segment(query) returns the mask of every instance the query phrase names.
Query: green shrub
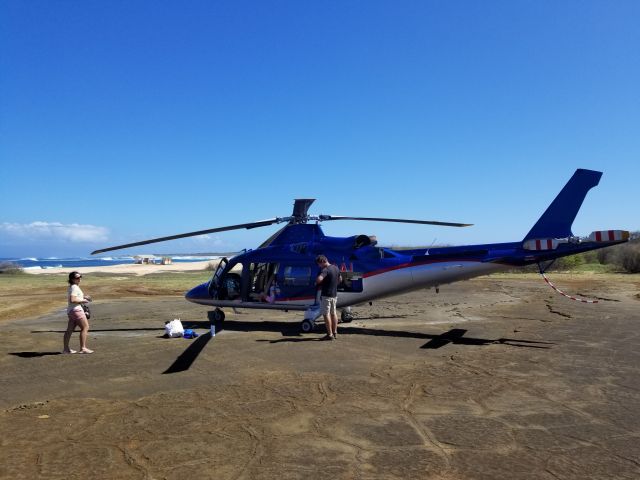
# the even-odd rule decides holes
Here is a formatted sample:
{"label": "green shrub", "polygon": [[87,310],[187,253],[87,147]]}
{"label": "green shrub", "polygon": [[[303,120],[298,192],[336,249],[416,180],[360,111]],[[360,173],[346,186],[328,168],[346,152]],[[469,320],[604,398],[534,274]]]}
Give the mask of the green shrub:
{"label": "green shrub", "polygon": [[587,263],[583,254],[578,254],[560,258],[553,264],[552,270],[571,270],[584,264]]}
{"label": "green shrub", "polygon": [[624,245],[620,250],[618,255],[620,264],[625,271],[629,273],[640,273],[640,242],[635,242]]}
{"label": "green shrub", "polygon": [[22,267],[12,262],[0,262],[0,274],[17,274],[24,273],[24,271]]}
{"label": "green shrub", "polygon": [[614,265],[629,273],[640,273],[640,232],[632,232],[629,243],[620,244],[612,247],[608,247],[597,251],[597,258],[600,263],[604,265]]}

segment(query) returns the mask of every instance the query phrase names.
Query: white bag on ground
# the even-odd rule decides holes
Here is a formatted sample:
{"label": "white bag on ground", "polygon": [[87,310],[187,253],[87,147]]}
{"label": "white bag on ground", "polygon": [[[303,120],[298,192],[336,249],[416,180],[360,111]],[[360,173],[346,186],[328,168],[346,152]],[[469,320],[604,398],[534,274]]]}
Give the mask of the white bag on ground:
{"label": "white bag on ground", "polygon": [[165,335],[169,337],[182,337],[184,333],[184,329],[180,319],[175,319],[170,321],[165,324]]}

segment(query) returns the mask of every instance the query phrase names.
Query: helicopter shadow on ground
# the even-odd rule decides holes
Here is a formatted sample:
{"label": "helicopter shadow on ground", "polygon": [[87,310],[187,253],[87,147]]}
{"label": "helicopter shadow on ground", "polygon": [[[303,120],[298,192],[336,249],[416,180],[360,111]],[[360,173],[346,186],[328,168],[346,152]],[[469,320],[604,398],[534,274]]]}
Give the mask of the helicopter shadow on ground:
{"label": "helicopter shadow on ground", "polygon": [[[507,338],[492,339],[469,337],[464,336],[467,330],[463,329],[452,329],[442,334],[430,334],[397,330],[390,330],[340,325],[339,336],[356,335],[387,336],[387,337],[421,339],[429,340],[419,348],[426,349],[437,349],[450,344],[473,346],[482,346],[494,344],[501,344],[518,347],[549,349],[554,344],[549,342]],[[215,324],[215,331],[219,334],[225,331],[246,332],[260,331],[281,333],[285,338],[274,340],[260,339],[255,341],[273,344],[284,342],[296,342],[322,341],[322,337],[311,337],[300,333],[299,324],[283,321],[248,321],[226,320]],[[172,374],[188,370],[207,344],[212,338],[211,333],[207,332],[196,338],[163,374]],[[210,323],[206,321],[184,321],[183,326],[190,329],[210,328]]]}
{"label": "helicopter shadow on ground", "polygon": [[[231,320],[224,320],[226,321],[214,323],[216,333],[219,334],[225,331],[246,332],[258,331],[271,332],[278,332],[287,337],[286,341],[298,342],[315,341],[319,341],[320,338],[305,337],[301,336],[299,324],[282,321],[262,321],[258,322]],[[213,338],[210,331],[201,335],[187,347],[162,374],[172,374],[182,372],[188,370],[197,358],[209,341]],[[210,329],[211,325],[210,321],[183,321],[183,327],[193,329]],[[273,343],[278,341],[258,340]]]}
{"label": "helicopter shadow on ground", "polygon": [[177,373],[188,370],[207,344],[212,338],[211,332],[204,333],[198,337],[187,347],[183,353],[179,355],[176,359],[162,374],[170,374]]}
{"label": "helicopter shadow on ground", "polygon": [[[441,334],[432,334],[399,330],[394,330],[366,327],[351,326],[342,322],[339,327],[339,335],[358,335],[381,336],[399,338],[411,338],[428,340],[419,348],[426,349],[437,349],[449,344],[476,346],[481,346],[495,344],[502,344],[517,347],[549,349],[554,343],[541,341],[501,337],[497,338],[481,338],[465,336],[467,329],[453,329]],[[263,321],[257,322],[249,321],[225,320],[222,324],[215,327],[217,332],[227,331],[246,332],[256,331],[275,332],[280,332],[284,338],[273,340],[256,340],[260,342],[276,343],[289,342],[321,341],[320,337],[310,337],[300,334],[299,324],[282,321]],[[189,328],[209,328],[209,322],[188,322]],[[319,334],[325,333],[319,329],[315,332]]]}
{"label": "helicopter shadow on ground", "polygon": [[[389,330],[374,328],[367,328],[352,326],[347,326],[341,325],[338,330],[339,336],[358,335],[381,336],[399,338],[403,338],[424,339],[428,341],[419,348],[424,349],[437,349],[445,346],[449,344],[472,346],[482,346],[496,344],[501,344],[518,347],[546,349],[551,348],[552,342],[537,341],[521,339],[505,338],[499,338],[491,339],[487,338],[465,337],[466,329],[452,329],[442,334],[430,334],[398,330]],[[292,339],[281,339],[277,340],[270,340],[269,343],[277,343],[298,340]]]}
{"label": "helicopter shadow on ground", "polygon": [[[286,322],[265,321],[259,322],[236,321],[232,320],[226,320],[222,322],[214,322],[215,332],[219,334],[224,331],[236,331],[243,332],[258,331],[279,332],[283,335],[295,335],[300,336],[299,329],[297,325]],[[209,341],[213,338],[210,331],[202,334],[188,346],[162,374],[172,374],[182,372],[188,370],[197,358]],[[203,321],[183,320],[182,322],[184,329],[211,329],[211,322],[207,320]]]}
{"label": "helicopter shadow on ground", "polygon": [[[257,322],[253,322],[230,320],[214,323],[216,335],[225,331],[248,332],[257,331],[278,332],[285,336],[295,336],[300,338],[293,339],[291,337],[288,341],[318,341],[320,338],[303,338],[299,331],[299,325],[288,322],[265,321]],[[188,370],[197,358],[209,341],[213,338],[210,331],[201,335],[189,345],[162,374],[172,374],[182,372]],[[183,321],[183,327],[191,329],[210,329],[211,325],[209,321]]]}

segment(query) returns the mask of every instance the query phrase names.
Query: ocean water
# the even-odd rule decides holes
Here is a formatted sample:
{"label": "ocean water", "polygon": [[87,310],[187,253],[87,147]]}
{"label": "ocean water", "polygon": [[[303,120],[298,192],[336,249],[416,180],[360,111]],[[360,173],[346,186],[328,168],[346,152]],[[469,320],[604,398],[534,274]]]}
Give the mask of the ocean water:
{"label": "ocean water", "polygon": [[[61,267],[72,268],[81,267],[109,266],[114,265],[131,264],[135,263],[133,256],[107,256],[103,257],[83,257],[61,258],[54,257],[42,258],[33,257],[17,258],[0,258],[0,263],[6,262],[10,262],[18,265],[24,269],[43,269]],[[173,263],[204,261],[217,259],[221,256],[192,256],[188,255],[180,256],[172,256]]]}

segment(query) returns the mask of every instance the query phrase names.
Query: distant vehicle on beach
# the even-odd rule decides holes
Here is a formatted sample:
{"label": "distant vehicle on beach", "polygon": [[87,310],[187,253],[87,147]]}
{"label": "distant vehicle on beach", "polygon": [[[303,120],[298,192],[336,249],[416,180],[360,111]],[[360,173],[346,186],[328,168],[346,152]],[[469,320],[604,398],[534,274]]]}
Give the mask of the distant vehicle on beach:
{"label": "distant vehicle on beach", "polygon": [[132,258],[134,258],[134,263],[137,264],[153,264],[160,263],[160,258],[156,257],[155,255],[151,255],[147,254],[148,255],[136,255]]}

